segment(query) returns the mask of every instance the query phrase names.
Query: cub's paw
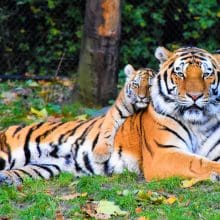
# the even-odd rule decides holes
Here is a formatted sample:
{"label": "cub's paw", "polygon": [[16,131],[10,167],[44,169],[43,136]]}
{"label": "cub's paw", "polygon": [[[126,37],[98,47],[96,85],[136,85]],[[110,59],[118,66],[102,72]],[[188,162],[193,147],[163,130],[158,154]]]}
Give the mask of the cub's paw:
{"label": "cub's paw", "polygon": [[113,146],[109,143],[105,143],[101,144],[97,144],[94,149],[93,151],[94,161],[97,163],[102,163],[108,160],[110,157],[113,150]]}
{"label": "cub's paw", "polygon": [[210,180],[213,182],[220,182],[220,174],[216,173],[217,172],[212,172],[210,176]]}

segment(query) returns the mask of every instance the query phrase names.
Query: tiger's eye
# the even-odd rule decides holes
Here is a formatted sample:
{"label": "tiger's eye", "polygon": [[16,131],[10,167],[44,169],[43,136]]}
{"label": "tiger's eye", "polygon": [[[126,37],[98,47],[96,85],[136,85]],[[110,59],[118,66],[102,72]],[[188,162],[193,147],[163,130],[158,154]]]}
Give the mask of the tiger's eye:
{"label": "tiger's eye", "polygon": [[134,82],[132,84],[133,89],[134,88],[138,88],[138,83]]}
{"label": "tiger's eye", "polygon": [[181,72],[176,72],[175,74],[179,77],[183,78],[184,76],[185,75]]}

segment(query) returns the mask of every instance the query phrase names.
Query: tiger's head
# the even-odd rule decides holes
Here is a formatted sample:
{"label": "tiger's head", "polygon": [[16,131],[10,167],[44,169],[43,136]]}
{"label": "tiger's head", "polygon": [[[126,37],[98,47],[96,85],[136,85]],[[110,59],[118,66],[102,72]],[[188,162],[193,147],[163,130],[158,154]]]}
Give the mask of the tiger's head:
{"label": "tiger's head", "polygon": [[155,56],[160,60],[160,70],[156,77],[154,78],[151,90],[151,95],[153,106],[157,112],[182,118],[191,123],[204,123],[212,117],[220,112],[220,87],[219,83],[220,79],[220,54],[212,54],[202,49],[194,47],[189,47],[181,48],[172,52],[163,47],[159,47],[156,49]]}
{"label": "tiger's head", "polygon": [[155,76],[155,72],[152,69],[148,68],[141,68],[137,70],[134,69],[132,65],[129,64],[125,66],[124,71],[126,76],[126,80],[124,92],[125,92],[125,96],[129,103],[133,104],[138,108],[145,108],[148,104],[150,99],[150,95],[149,88],[151,85],[151,79]]}

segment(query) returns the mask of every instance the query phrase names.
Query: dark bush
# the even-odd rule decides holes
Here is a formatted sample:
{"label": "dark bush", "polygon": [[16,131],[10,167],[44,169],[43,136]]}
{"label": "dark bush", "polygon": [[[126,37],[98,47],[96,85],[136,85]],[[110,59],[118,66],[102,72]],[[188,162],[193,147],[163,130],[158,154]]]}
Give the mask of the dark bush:
{"label": "dark bush", "polygon": [[[0,62],[0,73],[17,73],[32,72],[36,74],[55,74],[61,59],[62,63],[59,73],[64,74],[76,72],[79,58],[80,44],[84,14],[85,5],[85,1],[81,0],[11,0],[11,1],[0,1],[0,49],[1,53]],[[178,0],[147,1],[139,0],[124,0],[122,7],[122,30],[119,66],[121,70],[125,64],[130,63],[136,67],[143,66],[147,66],[157,68],[158,64],[153,55],[155,49],[158,45],[162,45],[166,46],[170,49],[174,49],[180,46],[189,45],[199,46],[210,51],[214,51],[219,48],[220,40],[219,36],[220,32],[220,3],[216,0]]]}

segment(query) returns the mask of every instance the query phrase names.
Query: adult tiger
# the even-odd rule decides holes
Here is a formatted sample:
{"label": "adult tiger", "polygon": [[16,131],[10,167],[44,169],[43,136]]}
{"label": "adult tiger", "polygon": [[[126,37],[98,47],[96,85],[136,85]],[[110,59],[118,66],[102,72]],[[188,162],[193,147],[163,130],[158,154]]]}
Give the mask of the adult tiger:
{"label": "adult tiger", "polygon": [[208,146],[214,143],[210,139],[219,140],[218,135],[220,127],[218,116],[220,109],[219,97],[220,93],[219,77],[220,73],[219,64],[220,60],[219,56],[211,54],[204,50],[193,47],[181,48],[173,52],[168,51],[160,46],[156,51],[156,56],[161,62],[160,71],[154,79],[151,89],[151,102],[148,108],[126,119],[116,135],[114,145],[114,150],[110,158],[103,163],[95,163],[92,152],[97,142],[104,117],[98,117],[84,122],[80,121],[63,123],[40,123],[24,127],[12,126],[0,134],[0,170],[0,181],[7,183],[19,183],[25,175],[36,177],[48,178],[64,171],[72,172],[77,175],[86,174],[107,174],[122,172],[124,168],[138,173],[142,170],[146,179],[161,178],[172,176],[193,177],[201,179],[208,179],[213,172],[220,173],[220,163],[214,162],[196,154],[202,146]]}

